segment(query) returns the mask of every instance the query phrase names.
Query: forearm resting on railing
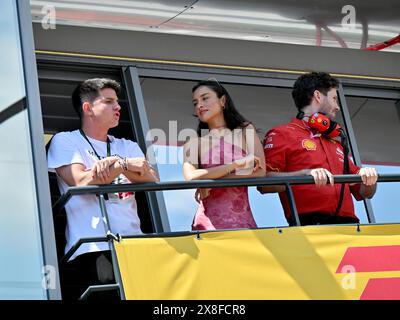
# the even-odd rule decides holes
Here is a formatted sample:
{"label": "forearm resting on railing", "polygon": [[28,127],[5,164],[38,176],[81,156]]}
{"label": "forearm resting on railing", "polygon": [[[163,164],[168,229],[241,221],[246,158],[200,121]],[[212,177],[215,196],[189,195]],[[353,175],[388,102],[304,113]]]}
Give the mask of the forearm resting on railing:
{"label": "forearm resting on railing", "polygon": [[123,174],[127,177],[129,181],[137,183],[152,182],[157,182],[159,181],[159,177],[157,173],[154,169],[149,169],[142,174],[141,174],[137,172],[129,171],[124,171]]}
{"label": "forearm resting on railing", "polygon": [[69,165],[62,166],[56,169],[57,174],[70,186],[81,186],[96,185],[109,184],[118,176],[122,173],[122,169],[118,162],[117,158],[110,158],[110,159],[97,162],[92,168],[87,168],[82,164],[76,163]]}
{"label": "forearm resting on railing", "polygon": [[257,171],[249,171],[249,173],[245,173],[242,171],[237,172],[236,170],[224,177],[224,178],[231,179],[246,178],[250,178],[265,177],[265,169],[260,167],[255,170]]}

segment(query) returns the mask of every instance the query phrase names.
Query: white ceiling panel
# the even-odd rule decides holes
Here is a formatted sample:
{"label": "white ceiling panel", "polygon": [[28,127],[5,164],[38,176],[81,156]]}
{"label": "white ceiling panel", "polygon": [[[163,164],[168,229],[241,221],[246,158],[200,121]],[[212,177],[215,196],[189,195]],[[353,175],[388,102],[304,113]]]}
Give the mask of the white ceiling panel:
{"label": "white ceiling panel", "polygon": [[[46,1],[30,0],[33,22],[41,22],[50,8],[54,9],[57,24],[71,25],[153,32],[194,35],[210,37],[307,45],[364,49],[369,46],[386,41],[400,34],[400,0],[385,0],[370,2],[363,0],[351,0],[351,8],[346,7],[350,1],[344,0],[329,1],[307,0],[296,1],[292,0],[281,1],[277,0],[262,1],[248,0],[194,0],[124,1],[88,0],[84,1],[70,0]],[[383,50],[400,53],[400,43]],[[350,29],[348,23],[354,20],[354,25]],[[347,19],[354,12],[353,20]]]}

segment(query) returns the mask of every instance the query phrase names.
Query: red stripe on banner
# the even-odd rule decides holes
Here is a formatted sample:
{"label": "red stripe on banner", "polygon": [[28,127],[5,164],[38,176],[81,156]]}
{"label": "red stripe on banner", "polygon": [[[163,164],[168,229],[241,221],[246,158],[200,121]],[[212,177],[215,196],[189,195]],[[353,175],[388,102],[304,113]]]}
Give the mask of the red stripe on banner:
{"label": "red stripe on banner", "polygon": [[359,300],[400,300],[400,278],[382,278],[378,279],[370,279]]}
{"label": "red stripe on banner", "polygon": [[369,272],[392,271],[396,271],[400,270],[400,245],[394,245],[392,246],[382,246],[360,247],[349,247],[346,252],[335,273],[346,273],[349,269],[343,267],[349,266],[354,269],[354,272]]}

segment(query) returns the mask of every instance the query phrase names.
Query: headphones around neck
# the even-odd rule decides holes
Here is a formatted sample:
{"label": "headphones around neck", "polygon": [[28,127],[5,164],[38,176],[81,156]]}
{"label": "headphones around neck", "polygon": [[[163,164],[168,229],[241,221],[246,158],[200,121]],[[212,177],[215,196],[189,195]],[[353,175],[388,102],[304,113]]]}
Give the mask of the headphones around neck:
{"label": "headphones around neck", "polygon": [[[338,123],[330,119],[325,114],[316,112],[308,117],[308,125],[312,128],[316,130],[325,136],[332,139],[344,134],[343,130]],[[305,116],[304,112],[299,111],[296,118],[302,120]]]}

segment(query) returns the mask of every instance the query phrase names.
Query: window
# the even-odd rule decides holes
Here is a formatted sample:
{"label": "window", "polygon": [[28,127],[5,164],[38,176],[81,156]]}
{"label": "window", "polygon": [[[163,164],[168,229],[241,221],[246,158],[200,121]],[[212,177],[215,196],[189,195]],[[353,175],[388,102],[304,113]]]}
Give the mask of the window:
{"label": "window", "polygon": [[[395,100],[391,99],[385,99],[361,97],[348,97],[346,98],[362,162],[364,166],[373,166],[377,168],[378,172],[382,174],[389,173],[398,173],[400,170],[400,147],[398,141],[398,137],[400,137],[400,127],[399,123],[400,109],[399,103]],[[397,198],[400,190],[400,183],[379,183],[377,192],[371,201],[377,223],[396,222],[400,222],[400,217],[397,212],[398,202]]]}
{"label": "window", "polygon": [[[141,77],[141,86],[149,122],[150,130],[161,129],[153,132],[157,139],[153,145],[153,149],[156,155],[157,165],[160,175],[161,181],[183,181],[182,168],[182,146],[186,137],[183,131],[185,129],[196,129],[197,124],[191,99],[191,89],[197,83],[195,81]],[[261,141],[267,130],[273,126],[287,122],[297,113],[291,97],[291,89],[249,85],[230,84],[224,83],[234,102],[239,111],[254,124],[259,131]],[[195,190],[163,191],[168,216],[172,231],[190,230],[192,221],[198,205],[194,198]],[[287,225],[279,199],[278,194],[270,194],[262,195],[252,186],[249,190],[250,204],[258,227],[282,226]]]}

